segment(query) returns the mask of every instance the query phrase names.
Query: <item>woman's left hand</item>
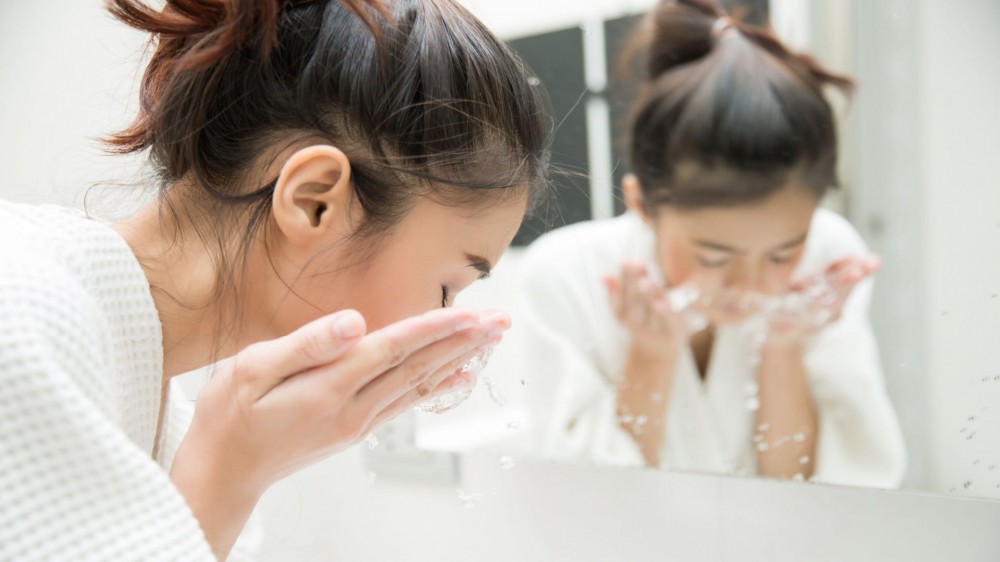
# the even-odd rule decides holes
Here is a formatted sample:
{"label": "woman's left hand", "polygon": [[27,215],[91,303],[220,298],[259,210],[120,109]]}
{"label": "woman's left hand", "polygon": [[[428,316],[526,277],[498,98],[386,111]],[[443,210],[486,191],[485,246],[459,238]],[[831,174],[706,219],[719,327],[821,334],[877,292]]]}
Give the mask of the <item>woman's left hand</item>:
{"label": "woman's left hand", "polygon": [[878,270],[881,262],[877,256],[867,257],[847,257],[832,263],[822,275],[805,278],[793,282],[782,304],[770,314],[767,340],[768,344],[798,342],[801,338],[811,335],[840,318],[844,304],[858,284]]}

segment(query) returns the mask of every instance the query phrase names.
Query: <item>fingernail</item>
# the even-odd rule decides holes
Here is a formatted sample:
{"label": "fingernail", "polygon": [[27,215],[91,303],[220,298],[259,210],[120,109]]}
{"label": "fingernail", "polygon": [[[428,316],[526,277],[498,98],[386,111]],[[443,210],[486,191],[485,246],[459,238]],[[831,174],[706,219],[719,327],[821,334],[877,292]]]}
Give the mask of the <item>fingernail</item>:
{"label": "fingernail", "polygon": [[351,339],[359,337],[365,332],[365,324],[363,319],[359,313],[352,311],[344,314],[334,322],[333,328],[338,337],[342,339]]}
{"label": "fingernail", "polygon": [[487,330],[486,334],[487,338],[494,338],[502,335],[506,332],[509,327],[501,324],[502,325],[496,325]]}

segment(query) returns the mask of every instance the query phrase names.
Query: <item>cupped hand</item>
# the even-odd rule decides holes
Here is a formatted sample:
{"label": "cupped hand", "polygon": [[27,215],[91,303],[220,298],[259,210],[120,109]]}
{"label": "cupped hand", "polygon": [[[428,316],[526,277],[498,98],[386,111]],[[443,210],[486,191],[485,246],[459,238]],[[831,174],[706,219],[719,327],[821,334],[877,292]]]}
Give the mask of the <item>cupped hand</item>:
{"label": "cupped hand", "polygon": [[628,261],[622,264],[620,277],[606,276],[603,280],[609,296],[615,317],[630,332],[634,345],[638,346],[645,352],[651,354],[672,354],[690,337],[682,319],[670,306],[666,290],[652,280],[645,263]]}
{"label": "cupped hand", "polygon": [[788,293],[783,300],[785,304],[772,311],[769,320],[768,341],[772,343],[794,341],[817,332],[826,326],[839,320],[845,303],[859,283],[873,274],[879,269],[881,262],[877,256],[847,257],[830,264],[822,275],[803,278],[793,282]]}
{"label": "cupped hand", "polygon": [[418,403],[470,383],[460,368],[484,348],[498,343],[511,322],[507,316],[498,312],[477,313],[468,310],[442,309],[407,319],[366,335],[365,323],[358,312],[343,311],[315,321],[282,338],[254,344],[219,365],[198,399],[192,427],[178,450],[171,475],[176,481],[232,479],[250,494],[258,494],[279,479],[358,442],[372,430]]}

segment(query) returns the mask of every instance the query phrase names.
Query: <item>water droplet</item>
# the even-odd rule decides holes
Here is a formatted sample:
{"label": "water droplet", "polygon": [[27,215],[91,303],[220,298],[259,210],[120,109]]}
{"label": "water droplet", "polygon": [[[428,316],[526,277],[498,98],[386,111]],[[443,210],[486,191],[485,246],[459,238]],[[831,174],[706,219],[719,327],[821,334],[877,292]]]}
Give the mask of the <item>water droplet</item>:
{"label": "water droplet", "polygon": [[646,424],[648,420],[647,416],[645,415],[638,415],[635,420],[635,424],[638,426],[642,426]]}
{"label": "water droplet", "polygon": [[746,403],[746,407],[751,411],[755,411],[759,410],[760,406],[760,401],[757,397],[752,397],[747,399]]}
{"label": "water droplet", "polygon": [[373,434],[368,434],[364,440],[368,446],[370,450],[376,449],[379,445],[379,441],[377,437]]}
{"label": "water droplet", "polygon": [[624,414],[620,416],[621,422],[626,424],[630,424],[634,421],[635,417],[631,414]]}
{"label": "water droplet", "polygon": [[500,464],[501,468],[505,470],[511,470],[514,466],[514,461],[512,457],[508,456],[501,456],[500,459]]}
{"label": "water droplet", "polygon": [[947,316],[949,313],[950,312],[946,310],[941,312],[941,316]]}
{"label": "water droplet", "polygon": [[810,461],[810,457],[806,455],[807,456],[801,456],[799,460],[800,464],[805,465],[809,463]]}
{"label": "water droplet", "polygon": [[770,448],[767,442],[761,442],[757,444],[757,450],[761,452],[767,451]]}
{"label": "water droplet", "polygon": [[964,433],[967,432],[967,428],[966,427],[962,427],[959,431],[960,433]]}
{"label": "water droplet", "polygon": [[963,488],[967,490],[971,489],[973,485],[971,481],[967,481],[963,483]]}
{"label": "water droplet", "polygon": [[797,482],[803,482],[804,480],[804,475],[801,473],[797,473],[793,476],[793,480]]}
{"label": "water droplet", "polygon": [[801,432],[794,434],[792,437],[794,441],[799,442],[803,442],[805,439],[805,433]]}
{"label": "water droplet", "polygon": [[534,76],[529,76],[531,77],[528,77],[527,81],[530,86],[537,86],[541,85],[541,83],[540,79]]}
{"label": "water droplet", "polygon": [[975,465],[981,464],[979,459],[975,459],[972,464]]}
{"label": "water droplet", "polygon": [[976,417],[974,416],[970,416],[967,421],[972,422],[976,420]]}
{"label": "water droplet", "polygon": [[760,432],[766,431],[770,428],[769,423],[765,423],[758,424],[758,431],[762,431]]}
{"label": "water droplet", "polygon": [[661,403],[663,400],[663,394],[658,392],[657,393],[653,393],[650,397],[653,402],[656,403]]}
{"label": "water droplet", "polygon": [[744,385],[744,391],[746,395],[751,396],[756,396],[759,392],[759,384],[755,381],[747,381]]}
{"label": "water droplet", "polygon": [[375,483],[375,482],[377,478],[377,474],[374,472],[368,472],[367,477],[368,482],[371,483]]}
{"label": "water droplet", "polygon": [[990,465],[988,468],[988,470],[992,471],[996,469],[996,465]]}
{"label": "water droplet", "polygon": [[966,438],[966,439],[971,441],[975,436],[978,433],[976,432],[971,432]]}
{"label": "water droplet", "polygon": [[995,298],[994,299],[998,297],[998,294],[997,293],[993,293],[991,296],[991,298]]}
{"label": "water droplet", "polygon": [[949,491],[949,493],[954,493],[958,490],[955,488],[951,488]]}
{"label": "water droplet", "polygon": [[520,382],[522,386],[526,386],[528,385],[528,381],[527,380],[522,378],[520,381]]}
{"label": "water droplet", "polygon": [[764,436],[763,435],[758,433],[754,435],[753,440],[756,443],[762,442],[764,440]]}
{"label": "water droplet", "polygon": [[520,427],[520,422],[516,421],[509,421],[507,424],[507,428],[512,430]]}
{"label": "water droplet", "polygon": [[483,499],[483,494],[478,492],[471,493],[467,493],[460,489],[456,489],[457,497],[465,508],[472,508]]}

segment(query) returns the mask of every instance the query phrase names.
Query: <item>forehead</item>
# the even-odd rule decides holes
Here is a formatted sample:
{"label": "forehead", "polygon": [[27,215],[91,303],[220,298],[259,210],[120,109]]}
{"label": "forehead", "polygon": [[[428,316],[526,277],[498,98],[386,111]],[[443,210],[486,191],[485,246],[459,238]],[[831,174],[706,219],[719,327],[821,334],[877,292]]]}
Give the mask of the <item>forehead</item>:
{"label": "forehead", "polygon": [[718,207],[690,210],[683,210],[665,206],[658,211],[655,221],[658,234],[672,239],[681,238],[691,241],[707,241],[749,251],[770,249],[793,240],[807,233],[818,202],[815,195],[803,188],[785,187],[762,201],[750,204],[731,207]]}

